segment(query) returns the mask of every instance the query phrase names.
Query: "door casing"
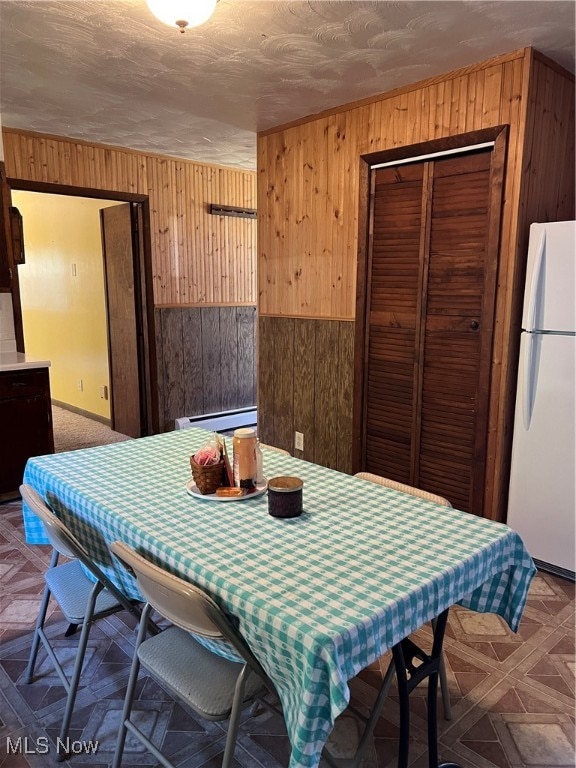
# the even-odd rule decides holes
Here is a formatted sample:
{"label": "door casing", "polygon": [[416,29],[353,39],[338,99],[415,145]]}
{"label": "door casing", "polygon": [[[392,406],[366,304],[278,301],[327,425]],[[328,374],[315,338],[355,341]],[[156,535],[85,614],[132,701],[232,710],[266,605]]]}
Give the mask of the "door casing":
{"label": "door casing", "polygon": [[[142,335],[141,352],[139,356],[139,376],[144,403],[142,411],[142,435],[150,435],[159,432],[157,376],[152,276],[149,197],[145,195],[109,190],[95,189],[12,178],[8,178],[7,182],[10,189],[117,201],[135,204],[135,215],[139,222],[134,261],[134,286],[137,297],[135,303],[135,313],[138,312]],[[22,315],[17,271],[12,280],[12,291],[15,325],[17,332],[18,349],[24,352],[22,328]]]}

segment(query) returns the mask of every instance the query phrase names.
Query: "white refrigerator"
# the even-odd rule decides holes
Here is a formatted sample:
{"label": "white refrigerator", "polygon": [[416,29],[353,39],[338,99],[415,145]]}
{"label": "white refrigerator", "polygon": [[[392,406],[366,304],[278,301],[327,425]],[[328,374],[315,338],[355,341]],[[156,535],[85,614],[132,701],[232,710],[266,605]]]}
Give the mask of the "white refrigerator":
{"label": "white refrigerator", "polygon": [[519,533],[539,568],[574,579],[576,552],[575,526],[576,508],[576,417],[575,397],[576,375],[576,221],[531,225],[530,233],[520,348],[507,523]]}

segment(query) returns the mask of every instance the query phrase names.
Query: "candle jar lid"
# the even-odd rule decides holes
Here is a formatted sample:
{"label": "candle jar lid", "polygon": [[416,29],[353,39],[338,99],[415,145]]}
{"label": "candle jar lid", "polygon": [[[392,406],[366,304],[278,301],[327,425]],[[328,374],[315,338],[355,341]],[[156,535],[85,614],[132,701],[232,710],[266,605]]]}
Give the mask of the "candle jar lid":
{"label": "candle jar lid", "polygon": [[303,482],[300,478],[288,476],[281,476],[273,478],[268,481],[268,489],[274,491],[286,493],[301,490],[303,486]]}

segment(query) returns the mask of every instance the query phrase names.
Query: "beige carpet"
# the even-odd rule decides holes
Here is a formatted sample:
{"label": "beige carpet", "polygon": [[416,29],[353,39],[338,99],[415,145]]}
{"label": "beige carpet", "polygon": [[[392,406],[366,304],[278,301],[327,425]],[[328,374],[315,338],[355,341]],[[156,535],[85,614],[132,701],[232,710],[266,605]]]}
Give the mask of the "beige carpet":
{"label": "beige carpet", "polygon": [[112,430],[100,422],[72,412],[53,404],[52,409],[55,449],[55,453],[97,446],[132,439],[127,436]]}

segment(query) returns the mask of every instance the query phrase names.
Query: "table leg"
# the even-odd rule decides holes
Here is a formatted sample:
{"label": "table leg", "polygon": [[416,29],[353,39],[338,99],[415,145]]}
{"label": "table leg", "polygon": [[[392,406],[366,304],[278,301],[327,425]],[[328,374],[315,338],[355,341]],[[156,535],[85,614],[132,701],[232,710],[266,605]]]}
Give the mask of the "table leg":
{"label": "table leg", "polygon": [[437,695],[438,671],[432,671],[429,676],[428,681],[428,693],[427,697],[428,703],[427,729],[428,741],[429,765],[431,768],[435,768],[438,764],[437,724]]}
{"label": "table leg", "polygon": [[[398,684],[400,716],[400,726],[398,768],[408,768],[410,720],[409,705],[409,694],[419,683],[428,677],[428,760],[429,768],[461,768],[456,763],[438,763],[437,726],[437,694],[439,671],[442,655],[442,647],[448,615],[448,609],[438,616],[434,630],[433,646],[429,656],[407,637],[392,649]],[[418,659],[418,665],[413,664]]]}
{"label": "table leg", "polygon": [[410,720],[409,701],[409,695],[410,691],[408,685],[409,681],[406,671],[406,665],[402,643],[400,643],[392,648],[392,653],[396,671],[399,698],[400,724],[397,768],[408,768]]}

